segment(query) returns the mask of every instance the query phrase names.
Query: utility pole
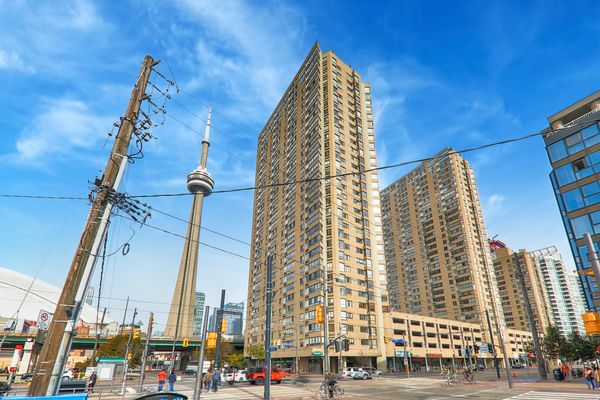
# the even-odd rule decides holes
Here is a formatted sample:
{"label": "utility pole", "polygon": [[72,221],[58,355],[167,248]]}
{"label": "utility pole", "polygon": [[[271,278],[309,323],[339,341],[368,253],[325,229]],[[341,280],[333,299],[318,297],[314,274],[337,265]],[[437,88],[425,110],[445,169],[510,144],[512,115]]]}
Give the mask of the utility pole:
{"label": "utility pole", "polygon": [[545,363],[541,349],[541,347],[538,332],[529,297],[524,276],[519,257],[519,253],[515,253],[516,272],[515,272],[520,281],[522,293],[527,312],[532,335],[533,342],[540,379],[542,381],[547,381],[548,379],[545,367]]}
{"label": "utility pole", "polygon": [[205,350],[205,344],[207,331],[208,319],[210,309],[209,305],[205,307],[203,326],[202,324],[201,346],[198,363],[198,368],[196,374],[196,378],[195,382],[193,400],[199,400],[201,393],[201,385],[203,370]]}
{"label": "utility pole", "polygon": [[103,310],[103,312],[100,324],[100,331],[99,329],[97,324],[96,323],[95,341],[91,359],[91,366],[93,367],[95,364],[96,355],[97,349],[99,342],[101,330],[104,323],[104,321],[106,313],[106,306]]}
{"label": "utility pole", "polygon": [[146,56],[132,92],[131,97],[117,134],[110,156],[103,174],[99,180],[98,191],[87,219],[85,227],[58,300],[57,305],[35,368],[31,384],[28,392],[28,396],[45,396],[54,394],[60,385],[63,371],[59,369],[68,354],[64,354],[70,339],[67,323],[73,307],[81,304],[90,282],[95,262],[113,205],[108,200],[109,190],[117,190],[128,162],[127,152],[139,113],[141,103],[146,97],[145,91],[152,68],[159,63],[150,56]]}
{"label": "utility pole", "polygon": [[135,319],[137,315],[137,309],[134,309],[134,311],[131,324],[127,343],[125,351],[124,360],[125,360],[124,364],[122,384],[121,394],[125,394],[125,384],[128,370],[129,362],[129,351],[132,339],[133,332],[135,321]]}
{"label": "utility pole", "polygon": [[492,330],[492,328],[488,310],[485,310],[485,314],[489,332],[490,332],[490,343],[492,347],[493,362],[495,366],[498,379],[500,379],[501,378],[499,365],[498,362],[497,357],[497,353],[495,347],[493,335],[491,334]]}
{"label": "utility pole", "polygon": [[153,313],[151,312],[149,317],[147,335],[143,353],[142,358],[142,362],[140,374],[139,392],[142,393],[145,376],[146,363],[148,355],[148,351],[149,343],[151,338],[153,327]]}
{"label": "utility pole", "polygon": [[299,374],[299,343],[300,327],[298,326],[296,326],[296,335],[295,354],[295,362],[296,370],[295,372],[298,376]]}
{"label": "utility pole", "polygon": [[225,291],[223,288],[221,295],[220,308],[217,312],[217,320],[215,323],[215,328],[217,331],[217,341],[215,351],[215,368],[217,368],[220,360],[220,353],[222,330],[222,326],[224,310],[225,295]]}
{"label": "utility pole", "polygon": [[266,276],[267,280],[266,285],[266,316],[265,339],[265,369],[264,392],[264,399],[267,400],[271,399],[270,393],[271,379],[271,353],[270,349],[271,345],[271,339],[272,301],[273,288],[272,279],[272,266],[274,255],[269,255],[267,259],[267,267]]}
{"label": "utility pole", "polygon": [[342,325],[340,321],[339,326],[340,339],[339,344],[339,361],[338,374],[342,374],[343,364],[342,354],[343,355],[344,340],[342,337]]}
{"label": "utility pole", "polygon": [[119,329],[118,328],[119,335],[122,331],[122,329],[125,325],[126,317],[128,311],[129,299],[130,299],[129,296],[127,296],[125,308],[123,316],[122,323]]}

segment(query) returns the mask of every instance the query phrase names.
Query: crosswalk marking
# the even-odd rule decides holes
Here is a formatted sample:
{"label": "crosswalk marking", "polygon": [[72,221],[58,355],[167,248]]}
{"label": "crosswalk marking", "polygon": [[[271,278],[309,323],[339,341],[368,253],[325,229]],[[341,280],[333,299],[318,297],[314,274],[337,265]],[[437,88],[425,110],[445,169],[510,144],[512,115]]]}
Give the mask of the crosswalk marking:
{"label": "crosswalk marking", "polygon": [[505,399],[506,400],[573,400],[596,400],[600,399],[600,394],[585,393],[551,392],[547,392],[531,391],[522,394]]}

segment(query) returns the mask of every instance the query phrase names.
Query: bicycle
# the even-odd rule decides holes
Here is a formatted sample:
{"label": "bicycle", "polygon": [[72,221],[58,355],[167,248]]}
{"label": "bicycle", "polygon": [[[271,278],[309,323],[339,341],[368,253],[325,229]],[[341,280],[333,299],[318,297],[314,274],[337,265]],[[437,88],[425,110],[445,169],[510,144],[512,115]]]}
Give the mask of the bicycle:
{"label": "bicycle", "polygon": [[471,372],[464,371],[464,376],[463,383],[466,384],[473,384],[474,382],[474,374]]}
{"label": "bicycle", "polygon": [[326,399],[339,398],[344,395],[344,390],[341,386],[336,383],[332,385],[327,382],[323,382],[319,388],[315,396],[316,399]]}
{"label": "bicycle", "polygon": [[456,386],[458,383],[456,379],[456,374],[451,374],[446,377],[446,382],[448,386],[453,387],[451,386]]}

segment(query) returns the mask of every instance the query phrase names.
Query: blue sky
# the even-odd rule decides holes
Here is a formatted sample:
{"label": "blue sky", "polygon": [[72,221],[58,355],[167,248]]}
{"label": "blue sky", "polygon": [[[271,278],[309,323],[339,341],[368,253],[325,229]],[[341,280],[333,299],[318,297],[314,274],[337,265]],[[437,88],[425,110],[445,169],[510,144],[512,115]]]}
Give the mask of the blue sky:
{"label": "blue sky", "polygon": [[[34,2],[0,0],[0,109],[0,179],[3,193],[87,196],[92,179],[104,168],[111,142],[103,146],[113,125],[125,108],[134,79],[145,53],[163,61],[158,68],[169,77],[169,65],[180,86],[195,97],[180,93],[167,105],[169,113],[200,132],[205,122],[185,111],[184,106],[204,118],[209,101],[215,107],[213,139],[208,162],[219,189],[253,185],[256,137],[311,46],[318,40],[323,50],[333,50],[372,83],[379,164],[383,165],[435,154],[445,146],[463,148],[533,132],[546,128],[546,117],[600,88],[598,46],[600,5],[597,1],[565,2],[536,1],[440,2],[326,2],[146,1],[94,2],[88,1]],[[515,248],[535,249],[557,244],[569,265],[573,264],[548,178],[549,164],[540,138],[467,155],[476,172],[488,231]],[[90,206],[84,201],[0,199],[0,266],[21,271],[62,286]],[[105,264],[104,301],[113,319],[121,319],[125,296],[147,302],[135,302],[145,320],[148,311],[156,311],[160,323],[165,321],[179,263],[183,240],[115,219],[110,232],[109,245],[114,251],[132,236],[128,256],[114,255]],[[124,186],[128,193],[185,192],[185,175],[199,163],[200,136],[168,117],[155,132],[158,139],[145,145],[144,158],[129,167]],[[206,292],[208,305],[217,305],[221,287],[227,289],[229,301],[245,301],[248,261],[201,246],[199,289]],[[205,201],[203,225],[249,242],[251,233],[252,193],[213,195]],[[187,219],[190,198],[151,199],[152,206]],[[202,241],[248,256],[249,247],[202,231]],[[184,235],[185,224],[155,213],[150,223]],[[409,169],[392,169],[381,174],[385,186]]]}

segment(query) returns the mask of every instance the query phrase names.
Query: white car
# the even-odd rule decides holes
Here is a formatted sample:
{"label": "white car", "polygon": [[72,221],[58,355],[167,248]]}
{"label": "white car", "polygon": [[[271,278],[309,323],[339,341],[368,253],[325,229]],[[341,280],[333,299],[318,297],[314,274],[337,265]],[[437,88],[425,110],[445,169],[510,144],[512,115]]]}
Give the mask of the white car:
{"label": "white car", "polygon": [[246,376],[247,370],[237,370],[239,371],[234,371],[223,374],[223,378],[225,382],[232,384],[235,382],[245,382],[247,381]]}
{"label": "white car", "polygon": [[368,379],[369,375],[367,371],[366,372],[363,368],[355,367],[346,367],[348,368],[344,368],[342,375],[344,378],[363,379]]}
{"label": "white car", "polygon": [[72,380],[74,377],[74,375],[72,371],[70,370],[65,370],[63,373],[62,379],[65,380]]}
{"label": "white car", "polygon": [[363,368],[370,376],[371,377],[383,377],[383,372],[373,367],[363,367]]}

